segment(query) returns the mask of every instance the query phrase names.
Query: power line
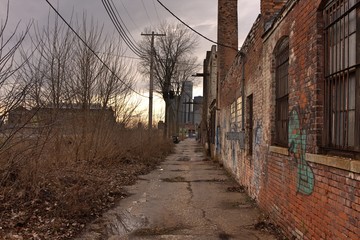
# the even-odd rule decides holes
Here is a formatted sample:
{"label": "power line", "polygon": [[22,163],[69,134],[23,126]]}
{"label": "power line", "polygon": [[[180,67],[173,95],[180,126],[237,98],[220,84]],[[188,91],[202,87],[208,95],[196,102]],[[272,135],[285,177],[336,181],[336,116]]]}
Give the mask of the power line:
{"label": "power line", "polygon": [[72,27],[64,18],[56,9],[48,0],[45,0],[48,4],[53,10],[61,19],[69,28],[81,41],[96,57],[115,77],[119,80],[130,90],[138,95],[143,97],[148,98],[148,96],[143,95],[135,90],[125,82],[117,76],[115,72],[111,69],[110,68],[96,53],[86,42]]}
{"label": "power line", "polygon": [[139,29],[138,25],[137,25],[131,16],[131,14],[130,14],[122,0],[120,0],[121,3],[127,14],[131,21],[134,25],[136,28],[137,29]]}
{"label": "power line", "polygon": [[143,7],[149,20],[151,25],[153,25],[149,15],[147,9],[143,0],[141,0]]}
{"label": "power line", "polygon": [[158,11],[157,12],[157,8],[154,0],[152,0],[155,11],[159,22],[161,22]]}
{"label": "power line", "polygon": [[[124,24],[121,18],[121,22],[120,22],[118,17],[119,13],[116,8],[112,0],[111,1],[113,5],[112,6],[109,0],[102,0],[103,5],[111,21],[122,38],[131,51],[135,54],[140,57],[142,55],[141,51],[138,47],[133,41],[132,39],[134,39],[131,35],[129,31],[126,27],[124,28],[121,23],[122,22]],[[126,34],[125,28],[129,33],[131,37],[131,39],[127,33]]]}
{"label": "power line", "polygon": [[221,43],[219,43],[205,36],[191,27],[178,17],[170,10],[159,0],[156,1],[173,16],[184,25],[197,34],[207,40],[211,42],[220,46],[227,47],[225,48],[230,48],[235,50],[237,51],[239,50],[235,48]]}
{"label": "power line", "polygon": [[113,1],[114,0],[111,0],[111,2],[113,6],[113,7],[116,11],[117,15],[119,18],[121,22],[127,31],[130,36],[134,42],[136,42],[133,36],[132,36],[130,31],[129,30],[121,17],[121,16],[118,11]]}
{"label": "power line", "polygon": [[121,53],[121,55],[107,52],[96,52],[96,53],[105,55],[109,55],[119,57],[131,59],[138,60],[142,60],[142,58],[138,57],[134,57],[126,55],[122,55]]}

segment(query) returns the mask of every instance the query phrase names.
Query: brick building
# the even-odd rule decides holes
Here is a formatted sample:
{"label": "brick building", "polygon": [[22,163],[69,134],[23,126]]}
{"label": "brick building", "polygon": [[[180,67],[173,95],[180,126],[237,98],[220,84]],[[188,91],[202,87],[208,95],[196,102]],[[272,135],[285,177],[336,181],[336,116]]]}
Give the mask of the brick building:
{"label": "brick building", "polygon": [[[228,66],[228,61],[233,58],[233,47],[218,46],[217,57],[218,74],[217,79],[217,97],[212,107],[216,111],[213,121],[208,115],[208,121],[214,123],[219,134],[210,135],[215,148],[213,152],[218,153],[218,158],[239,183],[247,187],[249,193],[269,216],[272,221],[279,225],[287,236],[299,239],[359,239],[360,233],[360,43],[360,0],[261,0],[261,12],[236,56]],[[236,14],[233,9],[234,1],[219,0],[219,15],[224,14],[223,18],[219,16],[219,33],[218,42],[224,45],[222,41],[233,38],[234,34],[231,30],[237,25]],[[211,81],[207,81],[206,87],[211,88]],[[210,105],[203,111],[209,114]],[[209,104],[208,95],[203,97]]]}
{"label": "brick building", "polygon": [[79,130],[86,126],[92,129],[99,126],[99,123],[104,123],[112,125],[116,123],[115,112],[110,108],[102,108],[96,105],[91,106],[85,110],[76,105],[74,106],[64,106],[60,108],[47,107],[27,109],[23,107],[19,107],[9,112],[8,120],[6,128],[15,128],[32,129],[48,127],[60,129],[64,132],[74,133],[74,129]]}

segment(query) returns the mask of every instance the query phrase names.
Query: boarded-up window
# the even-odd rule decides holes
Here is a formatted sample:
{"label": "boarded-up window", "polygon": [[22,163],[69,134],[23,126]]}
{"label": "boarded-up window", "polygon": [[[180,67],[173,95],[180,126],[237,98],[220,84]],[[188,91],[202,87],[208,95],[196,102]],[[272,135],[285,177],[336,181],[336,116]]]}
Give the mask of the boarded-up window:
{"label": "boarded-up window", "polygon": [[326,146],[336,149],[345,150],[354,150],[359,151],[360,125],[360,93],[359,89],[360,85],[359,48],[359,26],[360,12],[359,8],[360,0],[335,0],[328,3],[324,10],[325,30],[325,106]]}
{"label": "boarded-up window", "polygon": [[288,103],[288,79],[289,57],[289,45],[288,38],[285,38],[279,43],[275,52],[275,61],[276,67],[275,71],[276,87],[276,104],[275,127],[275,144],[282,146],[287,147],[288,143],[288,114],[289,110]]}

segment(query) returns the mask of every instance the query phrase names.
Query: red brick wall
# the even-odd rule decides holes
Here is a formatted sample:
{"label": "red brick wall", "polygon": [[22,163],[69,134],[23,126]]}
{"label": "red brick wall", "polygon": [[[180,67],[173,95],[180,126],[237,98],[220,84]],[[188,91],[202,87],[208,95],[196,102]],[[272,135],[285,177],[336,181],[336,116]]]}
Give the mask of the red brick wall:
{"label": "red brick wall", "polygon": [[287,1],[288,0],[261,0],[260,9],[261,7],[261,13],[265,19],[271,18],[271,17],[283,7]]}
{"label": "red brick wall", "polygon": [[268,181],[264,184],[263,189],[260,193],[259,204],[261,208],[266,210],[272,220],[280,226],[286,233],[290,237],[295,236],[299,239],[358,239],[360,232],[359,220],[360,212],[360,194],[359,186],[360,174],[355,173],[318,164],[309,164],[315,176],[314,188],[310,196],[298,192],[297,185],[297,167],[282,155],[273,153],[268,156]]}
{"label": "red brick wall", "polygon": [[[221,142],[221,160],[226,168],[235,176],[239,183],[247,187],[250,195],[258,201],[260,207],[265,210],[273,221],[280,226],[288,237],[295,237],[299,239],[357,239],[360,234],[360,175],[357,170],[343,170],[329,166],[312,162],[307,158],[309,153],[321,158],[326,156],[320,155],[323,121],[323,97],[322,93],[323,73],[323,59],[322,18],[318,8],[321,1],[304,0],[302,1],[292,1],[293,5],[289,4],[271,30],[264,34],[264,18],[259,19],[254,26],[242,48],[246,55],[245,60],[238,56],[231,68],[221,90],[221,100],[223,104],[220,114],[220,122],[222,131]],[[289,37],[289,115],[291,119],[289,123],[291,131],[288,141],[296,147],[289,152],[287,148],[272,147],[275,128],[275,95],[274,50],[278,42],[285,36]],[[253,145],[249,146],[248,139],[245,150],[239,148],[239,144],[226,140],[225,133],[231,130],[229,126],[230,112],[230,104],[241,96],[240,85],[242,61],[245,61],[245,98],[253,93]],[[252,155],[248,156],[250,147],[252,147]]]}

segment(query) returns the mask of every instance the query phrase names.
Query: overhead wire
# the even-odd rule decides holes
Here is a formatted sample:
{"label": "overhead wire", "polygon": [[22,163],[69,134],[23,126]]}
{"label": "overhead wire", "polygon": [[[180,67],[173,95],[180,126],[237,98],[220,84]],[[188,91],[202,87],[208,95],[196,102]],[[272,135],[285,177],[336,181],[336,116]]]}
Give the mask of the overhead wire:
{"label": "overhead wire", "polygon": [[157,8],[154,0],[152,0],[155,11],[159,22],[161,22],[161,21]]}
{"label": "overhead wire", "polygon": [[65,19],[53,5],[47,0],[45,0],[48,4],[53,10],[61,19],[69,28],[76,36],[76,37],[80,39],[80,40],[92,53],[113,75],[119,80],[130,90],[140,96],[145,98],[149,98],[149,97],[142,94],[137,91],[130,86],[120,78],[117,75],[99,56],[97,54],[87,43],[73,28]]}
{"label": "overhead wire", "polygon": [[149,20],[151,25],[153,25],[150,17],[148,13],[147,9],[143,0],[141,0],[143,7],[147,16]]}
{"label": "overhead wire", "polygon": [[[99,54],[103,54],[119,57],[131,59],[136,60],[142,60],[142,58],[140,57],[135,57],[124,55],[120,55],[111,53],[97,52]],[[179,61],[178,64],[181,65],[188,66],[192,66],[195,64],[184,62],[186,61]],[[196,66],[200,66],[199,64]],[[161,60],[165,61],[164,59]]]}
{"label": "overhead wire", "polygon": [[176,15],[168,8],[159,0],[155,0],[166,10],[174,17],[184,25],[191,30],[203,38],[211,42],[220,46],[233,49],[237,51],[238,51],[238,49],[231,46],[226,45],[215,41],[205,36],[196,30],[194,29],[186,23]]}
{"label": "overhead wire", "polygon": [[[133,53],[140,57],[142,54],[141,50],[138,47],[136,43],[132,40],[133,38],[130,33],[128,29],[123,27],[118,17],[119,13],[116,8],[115,5],[111,5],[112,0],[111,1],[107,0],[102,0],[103,5],[106,11],[109,16],[111,21],[114,25],[116,29],[124,41],[125,43]],[[128,30],[129,34],[125,31]],[[131,38],[129,36],[130,34]]]}
{"label": "overhead wire", "polygon": [[122,55],[112,53],[98,52],[97,52],[98,54],[109,55],[118,57],[131,59],[138,60],[142,60],[142,58],[138,57],[129,56],[121,54]]}
{"label": "overhead wire", "polygon": [[118,17],[119,17],[120,20],[122,24],[130,36],[133,41],[136,42],[136,41],[132,35],[130,31],[127,27],[120,15],[119,12],[116,7],[113,1],[114,0],[110,0],[112,4],[112,5],[116,12]]}
{"label": "overhead wire", "polygon": [[138,25],[136,24],[128,10],[122,0],[120,0],[121,3],[123,7],[129,18],[136,28],[137,29],[139,29]]}

